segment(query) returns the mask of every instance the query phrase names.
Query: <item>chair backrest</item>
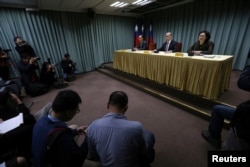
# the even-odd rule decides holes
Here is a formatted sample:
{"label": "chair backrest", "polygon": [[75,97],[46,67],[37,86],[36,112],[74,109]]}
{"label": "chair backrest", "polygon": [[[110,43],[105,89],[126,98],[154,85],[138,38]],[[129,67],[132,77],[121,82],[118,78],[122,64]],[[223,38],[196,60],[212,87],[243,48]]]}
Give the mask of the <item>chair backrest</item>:
{"label": "chair backrest", "polygon": [[182,50],[182,43],[181,42],[177,42],[177,52],[181,52]]}
{"label": "chair backrest", "polygon": [[156,49],[156,43],[150,43],[149,46],[148,50],[152,50]]}

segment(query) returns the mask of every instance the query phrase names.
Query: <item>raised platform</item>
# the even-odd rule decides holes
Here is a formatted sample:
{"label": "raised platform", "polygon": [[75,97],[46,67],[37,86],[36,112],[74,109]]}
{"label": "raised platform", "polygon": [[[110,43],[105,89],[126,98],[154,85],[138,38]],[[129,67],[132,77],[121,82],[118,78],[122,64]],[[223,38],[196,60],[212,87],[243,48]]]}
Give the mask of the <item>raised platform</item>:
{"label": "raised platform", "polygon": [[[99,68],[96,70],[98,71],[109,76],[121,81],[129,85],[134,87],[151,95],[162,100],[179,107],[183,109],[184,110],[203,118],[204,119],[209,120],[211,115],[210,114],[213,106],[219,104],[227,105],[229,106],[233,106],[234,108],[234,105],[228,104],[228,103],[217,100],[210,100],[203,97],[198,96],[190,94],[190,93],[178,90],[174,88],[161,84],[155,82],[148,79],[143,78],[133,75],[114,69],[112,63],[106,63],[108,64],[104,64]],[[225,127],[228,127],[228,121],[225,121]]]}

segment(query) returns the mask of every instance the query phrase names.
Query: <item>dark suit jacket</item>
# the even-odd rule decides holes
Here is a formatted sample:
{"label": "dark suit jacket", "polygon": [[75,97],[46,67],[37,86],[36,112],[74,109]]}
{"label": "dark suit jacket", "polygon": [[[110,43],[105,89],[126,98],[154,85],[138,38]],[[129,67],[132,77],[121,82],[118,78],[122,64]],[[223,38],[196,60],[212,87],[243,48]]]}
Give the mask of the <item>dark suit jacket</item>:
{"label": "dark suit jacket", "polygon": [[201,54],[212,54],[213,52],[214,47],[214,43],[210,41],[207,42],[202,45],[201,46],[198,40],[197,42],[196,42],[189,48],[187,52],[190,53],[192,53],[194,50],[198,50],[202,51]]}
{"label": "dark suit jacket", "polygon": [[[172,50],[172,52],[177,52],[177,42],[173,40],[171,40],[168,50],[168,51]],[[167,42],[164,42],[162,46],[160,46],[162,47],[156,50],[158,51],[166,51],[166,48]]]}
{"label": "dark suit jacket", "polygon": [[139,50],[147,50],[148,46],[147,41],[143,41],[141,44],[140,42],[136,48]]}
{"label": "dark suit jacket", "polygon": [[31,57],[36,57],[36,55],[32,47],[24,41],[23,40],[23,44],[21,46],[17,45],[16,46],[15,48],[16,50],[19,54],[21,57],[23,54],[27,54]]}

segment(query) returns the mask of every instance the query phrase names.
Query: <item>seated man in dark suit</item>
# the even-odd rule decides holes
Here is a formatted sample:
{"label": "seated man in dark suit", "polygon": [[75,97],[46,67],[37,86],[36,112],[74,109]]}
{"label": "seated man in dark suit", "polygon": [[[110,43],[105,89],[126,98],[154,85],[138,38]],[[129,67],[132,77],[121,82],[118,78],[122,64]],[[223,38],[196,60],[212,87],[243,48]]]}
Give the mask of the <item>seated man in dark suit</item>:
{"label": "seated man in dark suit", "polygon": [[139,44],[133,49],[136,50],[147,50],[148,48],[148,46],[147,41],[144,40],[142,35],[139,35],[138,40],[139,40]]}
{"label": "seated man in dark suit", "polygon": [[161,48],[157,49],[156,52],[162,51],[169,52],[177,52],[177,42],[173,40],[172,39],[172,34],[171,32],[167,32],[165,36],[166,37],[166,41],[162,44]]}

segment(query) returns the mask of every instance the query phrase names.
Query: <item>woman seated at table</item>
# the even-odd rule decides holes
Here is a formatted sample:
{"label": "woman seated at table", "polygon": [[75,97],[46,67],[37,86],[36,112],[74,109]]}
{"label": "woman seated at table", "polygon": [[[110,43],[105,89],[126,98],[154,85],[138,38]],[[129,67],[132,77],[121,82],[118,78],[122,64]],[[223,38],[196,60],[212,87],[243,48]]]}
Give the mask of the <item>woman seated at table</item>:
{"label": "woman seated at table", "polygon": [[204,30],[204,31],[199,32],[199,34],[198,41],[197,41],[189,48],[187,52],[188,52],[189,55],[197,55],[212,54],[213,52],[214,47],[214,43],[211,41],[210,40],[210,34],[209,32]]}

